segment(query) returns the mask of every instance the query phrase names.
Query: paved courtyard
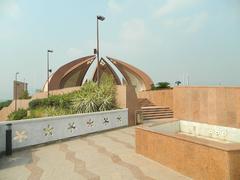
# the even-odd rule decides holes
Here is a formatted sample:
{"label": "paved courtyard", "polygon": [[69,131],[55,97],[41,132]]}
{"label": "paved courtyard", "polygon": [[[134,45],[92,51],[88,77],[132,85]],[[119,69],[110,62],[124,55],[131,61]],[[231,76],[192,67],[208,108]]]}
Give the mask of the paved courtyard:
{"label": "paved courtyard", "polygon": [[74,138],[67,141],[61,142],[39,147],[29,148],[29,149],[16,152],[10,157],[4,157],[0,158],[0,180],[70,180],[74,180],[87,179],[91,180],[104,179],[102,180],[109,179],[117,180],[122,179],[126,180],[131,179],[140,179],[175,180],[187,180],[188,178],[160,164],[135,153],[135,127],[127,127],[129,128],[124,128],[86,136]]}

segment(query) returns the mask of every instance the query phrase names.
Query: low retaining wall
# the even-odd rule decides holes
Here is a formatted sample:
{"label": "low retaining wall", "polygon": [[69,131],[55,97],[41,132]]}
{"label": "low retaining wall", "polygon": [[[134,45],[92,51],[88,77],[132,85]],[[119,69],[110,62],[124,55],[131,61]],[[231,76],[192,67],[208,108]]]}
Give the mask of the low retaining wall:
{"label": "low retaining wall", "polygon": [[6,138],[5,133],[8,123],[12,123],[12,145],[13,149],[16,149],[39,144],[45,143],[58,140],[87,134],[122,127],[128,126],[128,109],[123,109],[119,110],[107,111],[102,112],[82,114],[63,116],[43,118],[4,122],[0,123],[0,153],[5,151]]}
{"label": "low retaining wall", "polygon": [[229,148],[218,147],[214,147],[216,143],[209,141],[205,141],[205,145],[203,140],[179,137],[172,135],[168,133],[158,132],[154,132],[153,130],[145,129],[138,127],[136,130],[136,152],[146,157],[156,161],[181,173],[194,179],[203,180],[209,180],[211,179],[218,180],[222,179],[227,180],[239,180],[240,174],[240,150],[233,145],[229,145]]}

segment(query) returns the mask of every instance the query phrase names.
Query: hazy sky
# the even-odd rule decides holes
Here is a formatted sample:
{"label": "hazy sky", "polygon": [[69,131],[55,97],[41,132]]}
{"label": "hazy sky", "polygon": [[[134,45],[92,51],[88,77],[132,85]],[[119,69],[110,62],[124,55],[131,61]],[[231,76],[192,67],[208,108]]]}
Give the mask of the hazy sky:
{"label": "hazy sky", "polygon": [[96,40],[96,15],[100,14],[106,16],[107,20],[101,23],[101,54],[111,56],[125,61],[140,68],[149,74],[155,82],[164,81],[174,82],[178,80],[183,81],[183,77],[189,75],[191,85],[225,85],[236,86],[240,85],[240,0],[234,0],[110,0],[6,0],[0,0],[0,86],[0,99],[12,98],[12,82],[15,76],[15,72],[20,72],[19,79],[29,82],[29,89],[32,93],[37,89],[42,88],[43,84],[46,79],[46,52],[48,48],[53,49],[54,53],[51,57],[51,68],[55,70],[64,64],[79,57],[92,54]]}

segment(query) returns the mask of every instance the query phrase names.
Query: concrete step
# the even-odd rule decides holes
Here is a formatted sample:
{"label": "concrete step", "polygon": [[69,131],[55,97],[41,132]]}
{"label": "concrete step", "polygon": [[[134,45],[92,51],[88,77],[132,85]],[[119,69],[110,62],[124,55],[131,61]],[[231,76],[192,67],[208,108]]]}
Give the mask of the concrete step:
{"label": "concrete step", "polygon": [[141,108],[144,121],[145,120],[151,120],[158,119],[173,118],[173,112],[169,107],[165,106],[146,106],[148,107],[143,107]]}
{"label": "concrete step", "polygon": [[152,117],[144,118],[144,120],[153,120],[160,119],[173,118],[173,116],[163,116],[159,117]]}
{"label": "concrete step", "polygon": [[170,110],[155,110],[153,111],[142,111],[142,112],[147,114],[151,113],[149,114],[157,112],[162,113],[174,112]]}
{"label": "concrete step", "polygon": [[150,110],[152,111],[148,110],[149,111],[142,110],[143,113],[152,113],[157,112],[163,113],[167,112],[165,113],[170,112],[172,112],[172,110],[168,109],[165,110],[159,109],[155,110]]}
{"label": "concrete step", "polygon": [[140,109],[144,112],[148,112],[151,111],[149,112],[154,111],[168,111],[172,109],[166,108],[154,108],[156,109],[150,108],[152,109]]}
{"label": "concrete step", "polygon": [[167,113],[163,114],[152,114],[148,115],[150,114],[146,115],[148,114],[143,114],[143,117],[150,117],[163,116],[173,116],[173,113]]}
{"label": "concrete step", "polygon": [[171,115],[173,115],[173,113],[160,113],[156,114],[142,114],[144,118],[145,117],[158,116]]}
{"label": "concrete step", "polygon": [[146,106],[148,107],[143,107],[141,108],[145,110],[152,109],[171,109],[169,107],[165,106]]}

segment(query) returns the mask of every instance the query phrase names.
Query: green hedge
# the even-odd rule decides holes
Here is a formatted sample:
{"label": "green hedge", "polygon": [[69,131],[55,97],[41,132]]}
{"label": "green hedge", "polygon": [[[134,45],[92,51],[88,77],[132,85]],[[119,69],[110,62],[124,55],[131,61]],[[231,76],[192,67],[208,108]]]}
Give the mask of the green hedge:
{"label": "green hedge", "polygon": [[8,117],[9,120],[19,120],[27,118],[27,110],[23,109],[18,109],[20,110],[11,113]]}
{"label": "green hedge", "polygon": [[42,107],[57,107],[66,109],[70,107],[71,105],[71,94],[66,94],[68,95],[50,96],[49,98],[41,99],[32,100],[29,104],[29,108],[32,109],[34,109]]}

